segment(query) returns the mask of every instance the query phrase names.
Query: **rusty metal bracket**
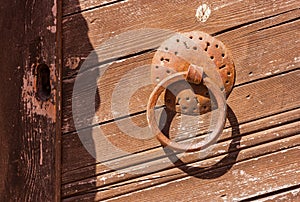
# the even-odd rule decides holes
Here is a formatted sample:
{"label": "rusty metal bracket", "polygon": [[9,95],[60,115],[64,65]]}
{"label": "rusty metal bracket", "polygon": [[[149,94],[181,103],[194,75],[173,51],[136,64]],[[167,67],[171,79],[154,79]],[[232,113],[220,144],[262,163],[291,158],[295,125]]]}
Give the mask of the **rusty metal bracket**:
{"label": "rusty metal bracket", "polygon": [[[175,72],[179,72],[186,71],[191,64],[195,64],[202,67],[206,67],[206,73],[210,75],[218,85],[223,87],[227,98],[232,90],[235,80],[235,70],[232,55],[222,42],[206,33],[198,31],[190,32],[181,34],[177,34],[164,42],[153,57],[151,73],[153,83],[158,84],[162,79]],[[179,84],[171,86],[165,91],[165,103],[168,108],[174,111],[185,114],[191,114],[191,112],[184,110],[185,103],[186,98],[196,98],[198,106],[192,106],[192,108],[196,107],[197,111],[192,114],[197,115],[200,113],[205,113],[211,111],[211,102],[208,90],[203,84],[197,85],[191,84],[192,88],[195,93],[195,96],[191,96],[194,94],[191,90],[187,90],[185,85],[181,85]],[[212,71],[216,69],[216,73]],[[211,71],[209,74],[208,70]]]}
{"label": "rusty metal bracket", "polygon": [[[164,146],[168,146],[175,150],[188,152],[201,150],[211,145],[218,138],[222,131],[225,123],[226,113],[226,99],[232,90],[235,80],[235,70],[233,60],[230,52],[221,41],[203,32],[195,31],[182,34],[177,34],[165,41],[160,47],[154,56],[152,62],[151,72],[152,80],[156,87],[150,96],[147,108],[147,117],[149,125],[159,140]],[[210,105],[212,96],[217,103],[217,108],[221,109],[219,118],[215,128],[210,135],[210,137],[204,141],[194,144],[180,144],[172,141],[168,138],[159,130],[154,117],[154,108],[159,97],[165,91],[164,100],[166,107],[174,112],[191,115],[199,115],[211,111],[215,106]]]}

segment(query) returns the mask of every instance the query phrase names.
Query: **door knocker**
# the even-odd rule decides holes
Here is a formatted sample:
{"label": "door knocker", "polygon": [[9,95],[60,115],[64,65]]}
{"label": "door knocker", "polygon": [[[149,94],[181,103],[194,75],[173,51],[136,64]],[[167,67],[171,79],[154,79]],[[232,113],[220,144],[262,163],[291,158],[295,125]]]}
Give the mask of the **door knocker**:
{"label": "door knocker", "polygon": [[[231,92],[235,82],[235,68],[231,53],[222,42],[206,33],[197,31],[180,34],[177,34],[166,40],[160,47],[155,54],[152,61],[151,72],[152,81],[156,86],[150,96],[147,107],[147,118],[149,126],[154,134],[163,146],[167,146],[177,151],[183,151],[190,152],[202,150],[210,146],[218,139],[222,132],[226,121],[226,100]],[[178,143],[170,139],[161,132],[157,124],[154,114],[154,108],[159,98],[162,93],[164,93],[163,101],[168,109],[178,113],[193,115],[197,115],[218,109],[220,113],[217,119],[217,123],[213,130],[205,140],[194,144],[182,143]]]}

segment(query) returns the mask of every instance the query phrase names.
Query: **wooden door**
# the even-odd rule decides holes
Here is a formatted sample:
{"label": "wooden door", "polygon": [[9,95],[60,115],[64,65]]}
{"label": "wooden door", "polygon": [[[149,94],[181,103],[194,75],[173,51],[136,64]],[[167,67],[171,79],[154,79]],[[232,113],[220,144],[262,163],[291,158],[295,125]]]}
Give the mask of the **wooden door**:
{"label": "wooden door", "polygon": [[[1,201],[149,201],[300,201],[300,134],[300,84],[299,23],[300,5],[298,1],[245,0],[233,1],[228,0],[206,1],[176,0],[109,0],[103,1],[67,0],[62,2],[43,2],[27,1],[22,3],[2,2],[1,11],[1,65],[2,70],[0,90],[1,128],[0,187]],[[175,153],[164,151],[156,138],[140,139],[130,136],[119,125],[129,121],[142,128],[147,127],[146,106],[154,85],[144,85],[149,78],[148,69],[134,74],[130,72],[138,67],[148,68],[159,44],[172,33],[181,33],[195,30],[206,32],[220,40],[231,50],[236,68],[236,80],[234,88],[228,100],[228,114],[224,131],[211,151],[204,156],[194,153],[186,153],[174,161]],[[126,96],[117,92],[123,80],[122,90],[138,87],[128,102],[129,113],[119,115],[112,110],[112,98],[117,95],[119,106]],[[209,115],[203,115],[203,125],[189,125],[186,130],[201,135],[209,125]],[[40,69],[45,69],[49,76],[45,89],[39,82]],[[170,126],[179,130],[183,127],[178,116]],[[77,79],[84,78],[85,86],[76,89]],[[102,140],[108,140],[114,148],[105,150]],[[77,97],[90,100],[93,105],[85,107],[90,103],[82,103]],[[153,29],[153,31],[135,35],[141,29]],[[100,69],[106,65],[107,69],[100,79]],[[100,158],[102,150],[110,159]],[[101,134],[105,133],[105,139],[97,139]],[[157,105],[163,109],[163,102]],[[127,152],[119,154],[118,149]],[[196,10],[205,4],[204,9]]]}
{"label": "wooden door", "polygon": [[0,166],[1,170],[0,177],[0,201],[60,201],[60,148],[61,126],[60,122],[61,96],[61,45],[60,41],[61,3],[56,1],[1,1],[0,12],[1,26],[0,42],[1,46],[0,51],[1,78],[0,93],[0,140]]}
{"label": "wooden door", "polygon": [[[62,197],[67,201],[79,200],[140,201],[237,201],[261,199],[263,201],[284,199],[294,201],[299,200],[299,184],[300,180],[299,167],[299,122],[299,75],[299,5],[299,1],[193,1],[187,0],[175,1],[171,0],[153,1],[142,0],[116,1],[99,1],[94,2],[86,1],[69,1],[64,4],[63,31],[64,41],[63,95],[62,178]],[[132,138],[119,128],[119,122],[129,119],[142,128],[147,124],[145,114],[146,104],[153,87],[145,87],[136,92],[131,100],[129,116],[112,118],[110,100],[117,84],[126,73],[138,66],[151,63],[155,50],[151,48],[145,48],[149,44],[155,44],[160,35],[154,32],[146,36],[139,51],[119,56],[109,67],[104,81],[98,83],[98,96],[96,100],[99,105],[95,114],[98,118],[97,123],[91,124],[82,120],[80,130],[95,130],[99,128],[105,132],[110,142],[130,155],[110,160],[112,164],[96,161],[81,142],[72,120],[72,91],[76,77],[80,76],[80,68],[91,52],[97,50],[107,41],[130,30],[136,30],[142,28],[152,28],[183,32],[197,30],[206,32],[223,41],[232,52],[236,68],[236,81],[234,89],[227,102],[229,107],[228,118],[225,129],[215,148],[206,158],[200,158],[196,153],[187,154],[174,164],[159,169],[168,159],[167,154],[151,159],[151,155],[161,146],[155,138],[145,141]],[[210,12],[206,11],[208,19],[197,19],[196,10],[204,3],[208,5]],[[136,75],[136,80],[141,80],[137,85],[143,86],[144,75]],[[148,172],[130,172],[145,169],[151,167],[158,167]],[[89,89],[82,89],[82,94],[88,95]],[[125,165],[116,169],[111,164]],[[97,67],[89,70],[97,72]],[[128,85],[133,81],[128,78]],[[194,131],[197,126],[191,126]],[[120,44],[114,44],[117,48]]]}

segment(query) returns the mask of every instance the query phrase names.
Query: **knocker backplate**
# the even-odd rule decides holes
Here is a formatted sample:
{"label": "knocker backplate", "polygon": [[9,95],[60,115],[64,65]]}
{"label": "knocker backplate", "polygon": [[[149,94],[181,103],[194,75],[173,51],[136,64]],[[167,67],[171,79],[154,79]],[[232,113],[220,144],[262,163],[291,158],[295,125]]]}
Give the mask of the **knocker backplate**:
{"label": "knocker backplate", "polygon": [[[220,87],[226,95],[228,97],[234,85],[235,79],[235,71],[233,59],[230,52],[221,41],[213,37],[206,33],[198,31],[190,32],[181,34],[177,34],[164,42],[157,51],[153,58],[151,73],[153,83],[157,84],[172,73],[186,71],[190,65],[194,64],[205,68],[210,77],[214,77],[213,79]],[[164,98],[165,103],[168,108],[179,113],[196,115],[200,113],[205,113],[211,110],[211,102],[208,90],[203,83],[197,84],[182,82],[178,82],[169,86],[165,93]]]}

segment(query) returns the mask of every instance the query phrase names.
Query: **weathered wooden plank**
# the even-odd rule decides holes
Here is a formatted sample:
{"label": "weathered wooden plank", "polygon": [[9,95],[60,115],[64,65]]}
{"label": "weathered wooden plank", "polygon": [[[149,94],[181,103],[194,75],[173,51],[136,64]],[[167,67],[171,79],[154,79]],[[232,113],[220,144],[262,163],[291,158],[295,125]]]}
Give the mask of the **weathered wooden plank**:
{"label": "weathered wooden plank", "polygon": [[[240,124],[259,119],[299,107],[300,97],[298,85],[299,82],[300,70],[281,75],[271,78],[235,88],[228,101],[229,106],[231,107]],[[154,138],[147,140],[147,141],[131,138],[119,129],[115,122],[114,122],[98,126],[96,126],[106,131],[106,136],[115,144],[119,146],[126,151],[132,152],[137,152],[160,146],[159,142]],[[89,155],[80,144],[76,133],[74,133],[66,136],[64,140],[63,154],[63,172],[87,165],[94,164],[95,161]],[[204,123],[200,127],[196,124],[192,124],[186,127],[187,129],[186,133],[194,131],[200,132],[207,129],[209,121],[208,117],[204,115]],[[146,126],[147,122],[145,118],[145,114],[141,114],[134,117],[134,119],[136,124],[140,126]],[[276,91],[266,91],[266,89],[276,89]],[[181,128],[176,126],[176,121],[173,128]],[[84,156],[74,155],[80,153]],[[262,129],[265,126],[260,125]],[[135,144],[135,147],[130,146]]]}
{"label": "weathered wooden plank", "polygon": [[[223,200],[224,198],[230,201],[240,201],[261,194],[269,193],[283,188],[299,184],[300,179],[299,175],[295,175],[295,173],[299,173],[299,161],[296,159],[300,151],[299,146],[298,147],[286,150],[284,150],[271,154],[235,164],[226,174],[220,177],[216,178],[213,177],[215,170],[213,170],[197,175],[189,176],[154,186],[144,190],[140,190],[108,201],[131,201],[140,197],[144,200],[157,201],[155,200],[168,201],[170,196],[175,200],[180,200],[196,201],[200,199],[215,200]],[[102,194],[101,192],[96,196],[96,200],[101,198]],[[193,187],[193,190],[189,189],[184,189],[184,187]]]}
{"label": "weathered wooden plank", "polygon": [[109,6],[116,3],[121,3],[126,0],[96,0],[92,1],[80,0],[67,0],[63,1],[63,15],[70,15],[74,13],[80,12],[97,7]]}
{"label": "weathered wooden plank", "polygon": [[[1,58],[0,62],[1,72],[0,77],[1,81],[0,90],[0,171],[0,201],[60,201],[60,146],[61,128],[59,110],[61,106],[60,100],[61,88],[61,25],[61,5],[59,0],[38,2],[29,0],[27,1],[1,1],[0,16],[0,41],[1,47],[0,52]],[[39,88],[39,80],[42,73],[46,82],[41,84],[43,88]],[[41,99],[49,96],[48,100]]]}
{"label": "weathered wooden plank", "polygon": [[[169,168],[168,169],[175,167],[166,163],[168,158],[163,156],[155,155],[154,151],[149,152],[144,152],[140,154],[133,154],[130,156],[115,160],[112,160],[111,164],[106,163],[96,167],[97,172],[97,176],[96,180],[92,175],[88,178],[73,182],[63,185],[63,193],[71,194],[83,192],[94,187],[92,182],[96,182],[96,186],[106,189],[106,187],[126,180],[127,181],[137,177],[142,174],[138,174],[139,169],[143,170],[143,175]],[[205,160],[202,166],[206,165],[209,169],[213,169],[210,166],[216,163],[219,166],[229,163],[229,162],[234,163],[234,160],[238,158],[238,153],[245,149],[253,147],[258,147],[269,142],[275,141],[279,139],[283,142],[285,142],[285,138],[300,132],[298,128],[300,122],[296,122],[294,123],[272,129],[238,137],[233,137],[233,139],[218,143]],[[194,161],[203,160],[197,152],[192,154],[185,154],[179,159],[183,162],[175,165],[179,167]],[[117,173],[111,170],[109,173],[107,168],[101,172],[100,167],[105,168],[105,165],[109,165],[113,168],[117,169]],[[231,161],[225,161],[224,155],[227,154],[231,157]],[[283,143],[276,146],[282,150]],[[248,158],[256,158],[249,153]],[[266,150],[262,152],[271,152],[275,150]],[[299,144],[299,140],[292,143],[291,146],[295,143]],[[235,142],[234,147],[231,142]],[[125,169],[121,167],[125,165]],[[133,169],[136,173],[132,173]],[[228,132],[226,136],[229,136]]]}
{"label": "weathered wooden plank", "polygon": [[[139,0],[126,1],[122,4],[117,4],[107,7],[96,9],[73,16],[64,18],[64,52],[65,76],[70,75],[74,75],[74,69],[78,68],[78,63],[88,55],[94,48],[98,47],[105,41],[111,37],[130,30],[145,28],[154,28],[165,29],[180,32],[192,30],[200,30],[211,34],[229,29],[237,28],[241,25],[258,21],[259,19],[263,20],[271,16],[277,16],[291,10],[298,11],[294,10],[300,7],[298,1],[294,0],[284,1],[286,0],[274,1],[257,1],[253,2],[245,1],[207,1],[206,3],[210,5],[212,12],[211,16],[206,23],[202,23],[198,22],[195,17],[196,10],[201,3],[196,1],[184,0],[175,2],[171,0],[164,1],[164,7],[155,1]],[[300,16],[295,13],[294,18]],[[269,26],[270,22],[264,25]],[[277,22],[273,21],[271,24]]]}
{"label": "weathered wooden plank", "polygon": [[[297,21],[277,27],[258,32],[254,32],[244,37],[238,37],[231,41],[232,49],[236,64],[236,71],[237,73],[236,84],[241,85],[250,81],[255,80],[299,68],[300,61],[298,57],[299,41],[299,21]],[[114,64],[109,68],[107,73],[99,83],[99,96],[105,98],[100,101],[98,117],[99,122],[107,121],[112,119],[112,115],[110,111],[111,107],[111,96],[117,83],[118,83],[124,74],[134,68],[151,63],[151,59],[154,53],[151,53],[128,59],[123,62]],[[69,79],[64,81],[64,97],[63,108],[65,113],[63,115],[63,131],[66,132],[74,131],[74,127],[72,117],[72,95],[74,79]],[[130,112],[134,113],[145,110],[148,98],[153,88],[152,85],[139,90],[130,104]],[[137,75],[136,79],[142,83],[149,77],[149,73],[146,69],[143,75]],[[87,86],[83,92],[84,95],[93,98],[95,93]],[[82,127],[87,127],[91,121],[86,119],[87,123],[82,123]],[[224,35],[224,39],[230,40],[231,35]],[[132,82],[128,76],[128,86]],[[285,54],[288,50],[289,54]]]}
{"label": "weathered wooden plank", "polygon": [[[273,82],[260,81],[246,85],[249,81],[261,79],[299,68],[299,22],[295,19],[299,14],[299,4],[294,1],[258,2],[246,3],[242,1],[231,2],[217,1],[209,6],[216,6],[207,24],[200,24],[194,20],[194,14],[196,7],[191,11],[196,2],[181,1],[187,4],[179,6],[190,14],[178,10],[175,12],[172,8],[178,9],[180,2],[176,5],[166,2],[166,6],[156,6],[154,2],[145,1],[143,5],[137,5],[137,1],[127,1],[122,8],[122,12],[117,12],[118,4],[88,11],[83,14],[84,18],[79,14],[65,18],[65,57],[65,79],[65,92],[69,92],[64,99],[65,121],[64,132],[74,131],[71,115],[71,95],[74,82],[71,78],[77,74],[79,64],[88,54],[91,50],[109,37],[127,30],[146,26],[171,29],[177,31],[183,31],[199,29],[212,33],[219,33],[218,37],[230,47],[236,60],[238,76],[237,81],[238,88],[234,91],[229,102],[238,119],[242,124],[240,129],[243,137],[238,148],[230,153],[234,155],[235,151],[240,151],[236,164],[233,159],[210,171],[200,172],[202,176],[222,170],[233,165],[232,169],[220,178],[230,181],[233,172],[240,173],[239,169],[245,162],[246,172],[252,172],[251,168],[253,164],[265,170],[255,176],[264,175],[266,169],[261,166],[266,160],[261,160],[257,164],[249,159],[269,153],[276,152],[271,158],[278,160],[278,150],[292,147],[299,144],[299,135],[293,136],[298,130],[298,109],[286,113],[287,119],[282,118],[282,114],[260,120],[260,118],[294,109],[299,107],[299,97],[297,93],[299,71],[293,71],[286,75],[296,74],[284,79],[280,77],[273,77]],[[146,198],[153,193],[147,189],[154,185],[154,195],[159,187],[171,182],[176,198],[181,198],[174,186],[197,186],[199,192],[206,187],[204,180],[199,182],[195,180],[190,184],[184,178],[181,184],[181,177],[186,178],[185,174],[176,168],[162,172],[162,180],[156,178],[155,175],[144,177],[124,175],[120,176],[101,164],[95,165],[94,159],[84,150],[75,133],[64,136],[64,159],[63,192],[65,197],[75,196],[68,200],[98,200],[113,197],[135,191],[136,195],[128,195],[130,202],[136,196],[148,200],[157,200],[163,197]],[[137,66],[150,62],[153,53],[146,53],[115,64],[101,86],[101,103],[98,115],[102,116],[98,122],[112,120],[111,116],[106,109],[110,109],[110,93],[118,79],[127,71]],[[124,142],[124,134],[117,129],[115,123],[108,123],[100,126],[109,132],[110,140],[123,149],[133,152],[138,152],[151,148],[150,152],[138,153],[148,155],[160,144],[155,140],[146,142],[128,140]],[[278,184],[271,180],[271,188],[264,193],[268,193],[279,190],[286,185],[294,186],[287,181],[293,179],[289,173],[287,179],[280,178],[284,169],[299,172],[296,168],[296,162],[290,167],[282,162],[270,177],[279,178]],[[224,133],[214,155],[209,156],[208,161],[200,161],[205,165],[212,164],[226,156],[226,150],[231,140],[231,130]],[[232,185],[238,190],[240,186],[247,191],[246,198],[254,197],[263,193],[255,191],[255,186],[267,189],[264,183],[268,182],[267,177],[257,183],[251,181],[247,184],[248,176],[244,176],[244,185]],[[134,101],[131,106],[131,113],[144,111],[147,99],[139,99],[139,102]],[[242,200],[241,194],[235,193],[225,196],[220,191],[220,196],[208,198],[208,200],[233,199]],[[143,114],[132,117],[136,124],[146,126],[145,116]],[[153,88],[149,87],[137,93],[136,97],[147,97]],[[145,5],[150,7],[139,11],[145,16],[134,18],[138,12],[135,9]],[[106,19],[101,16],[118,14],[121,19]],[[162,14],[167,8],[171,14],[167,20]],[[196,158],[188,157],[184,163],[192,163]],[[210,186],[218,186],[219,181],[211,180]],[[193,193],[190,200],[197,200],[198,195]],[[73,42],[81,35],[81,44]],[[128,162],[129,169],[133,162],[125,158]],[[278,91],[266,92],[266,89],[274,89]],[[235,178],[232,183],[241,183]],[[222,23],[220,22],[226,18],[232,18]],[[99,192],[94,194],[95,188],[99,188]],[[279,122],[271,123],[273,118]],[[225,183],[226,188],[229,193],[229,186]],[[164,194],[169,192],[163,191],[157,193]],[[153,22],[153,15],[158,22]],[[268,168],[273,167],[269,161]],[[90,126],[83,123],[82,127]],[[158,9],[151,12],[151,8]],[[172,15],[173,12],[181,15]],[[90,189],[93,193],[87,194]],[[226,16],[215,17],[222,14]],[[141,162],[133,161],[139,165]],[[271,15],[275,17],[267,19]],[[298,155],[292,154],[292,158]],[[128,200],[125,195],[124,201]],[[268,129],[262,132],[257,131]],[[173,23],[179,21],[183,23]],[[85,194],[79,196],[75,194]],[[79,32],[77,27],[81,28]]]}
{"label": "weathered wooden plank", "polygon": [[274,202],[272,201],[281,202],[279,201],[286,202],[291,202],[300,201],[300,188],[295,188],[297,189],[294,189],[277,194],[262,198],[258,199],[255,200],[258,202]]}
{"label": "weathered wooden plank", "polygon": [[[63,173],[62,178],[63,184],[70,183],[70,182],[90,177],[96,174],[104,173],[110,171],[110,169],[100,164],[95,165],[95,161],[87,151],[83,148],[81,143],[76,134],[64,136],[63,141],[63,150],[65,155],[63,157]],[[244,124],[236,125],[237,123],[232,124],[232,128],[228,128],[224,130],[224,132],[220,138],[219,142],[225,141],[227,139],[231,139],[232,131],[236,131],[239,130],[239,135],[234,136],[245,136],[248,134],[254,133],[258,131],[266,130],[271,128],[283,126],[284,125],[296,121],[300,119],[300,109],[294,110],[278,114],[273,116],[269,116],[265,118],[250,122]],[[150,154],[151,157],[151,151],[140,155]],[[80,156],[74,154],[76,153],[80,154]],[[158,149],[154,149],[153,153]],[[239,129],[235,129],[238,127]],[[119,160],[123,161],[122,159]]]}
{"label": "weathered wooden plank", "polygon": [[[121,200],[123,198],[128,201],[128,198],[133,197],[143,198],[143,200],[150,200],[149,196],[153,200],[157,200],[156,197],[160,197],[162,201],[167,200],[166,194],[172,194],[172,198],[178,199],[180,192],[186,197],[204,198],[210,200],[215,200],[219,197],[225,194],[231,202],[235,198],[239,200],[275,191],[284,187],[290,187],[299,183],[300,177],[294,174],[299,172],[299,160],[296,158],[299,153],[300,136],[296,135],[288,138],[248,148],[242,149],[238,154],[236,158],[231,158],[235,155],[223,155],[218,157],[180,166],[134,179],[112,184],[109,183],[110,179],[104,176],[114,175],[114,173],[110,173],[106,175],[97,177],[98,192],[90,194],[71,197],[70,200],[85,198],[95,198],[96,200],[111,199]],[[188,194],[190,190],[186,192],[179,187],[191,187],[191,183],[193,188],[192,193]],[[118,173],[118,177],[121,178],[126,174]],[[208,195],[207,190],[212,193]],[[292,148],[287,150],[283,148]],[[80,187],[80,182],[77,186]]]}
{"label": "weathered wooden plank", "polygon": [[[108,164],[103,165],[99,164],[100,165],[94,168],[98,176],[98,181],[94,180],[94,176],[89,178],[67,184],[64,187],[66,191],[70,191],[71,193],[75,190],[79,192],[86,189],[93,188],[93,183],[99,181],[99,186],[100,186],[102,179],[106,179],[104,183],[109,184],[118,182],[119,180],[123,181],[133,177],[132,175],[122,175],[123,172],[111,173],[105,165],[113,166],[113,168],[118,168],[118,165],[123,166],[128,166],[128,168],[124,168],[124,173],[129,172],[132,170],[138,170],[134,165],[138,163],[149,162],[151,163],[142,164],[138,166],[141,169],[157,167],[158,171],[167,159],[162,156],[157,155],[154,150],[149,152],[144,152],[140,154],[115,160]],[[282,138],[287,135],[287,136],[291,135],[289,133],[285,133],[287,127],[280,128],[279,128],[258,133],[254,135],[250,135],[247,137],[243,137],[240,143],[242,145],[238,148],[242,149],[265,142],[269,142],[277,139],[278,138]],[[230,141],[222,142],[218,144],[211,154],[212,156],[217,155],[221,155],[228,150],[228,146],[231,140]],[[184,162],[191,162],[197,160],[199,155],[196,154],[183,157]],[[300,131],[298,129],[299,121],[298,123],[287,125],[290,127],[291,131],[294,130],[291,134],[292,134],[296,131]],[[77,170],[77,172],[72,172],[73,178],[77,176],[81,178],[84,176],[79,174],[81,170]],[[151,161],[155,161],[158,157],[160,160],[154,163]],[[92,176],[96,173],[91,173],[90,176]],[[211,160],[214,162],[216,160]],[[110,172],[107,174],[105,173]]]}

